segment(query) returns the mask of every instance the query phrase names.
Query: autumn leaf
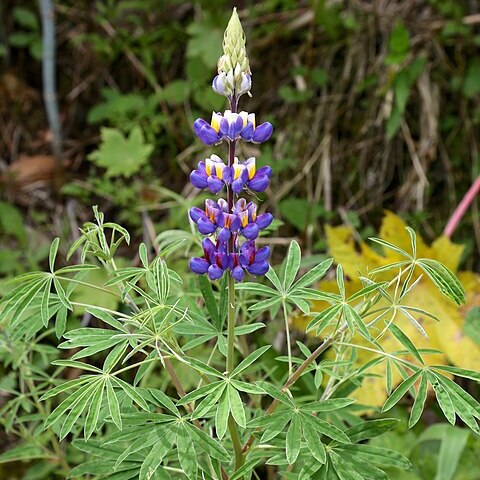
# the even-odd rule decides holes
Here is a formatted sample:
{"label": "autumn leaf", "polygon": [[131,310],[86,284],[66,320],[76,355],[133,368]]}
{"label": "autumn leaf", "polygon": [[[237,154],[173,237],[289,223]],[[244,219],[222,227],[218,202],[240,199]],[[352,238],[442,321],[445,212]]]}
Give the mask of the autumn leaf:
{"label": "autumn leaf", "polygon": [[[429,247],[417,233],[417,257],[432,259],[439,261],[456,273],[466,292],[466,304],[459,306],[444,296],[427,276],[418,268],[414,271],[412,282],[423,274],[417,286],[409,292],[402,302],[408,306],[425,310],[438,318],[438,322],[422,314],[415,314],[414,318],[427,333],[428,338],[424,337],[410,319],[399,311],[394,321],[410,339],[418,349],[425,348],[441,350],[443,354],[430,354],[422,355],[427,365],[454,365],[462,368],[476,370],[480,364],[480,346],[465,331],[465,319],[469,311],[480,304],[480,276],[472,272],[457,272],[464,246],[452,243],[448,238],[442,236],[435,240]],[[348,227],[326,227],[327,241],[330,252],[336,263],[341,264],[348,278],[346,282],[347,295],[351,295],[363,287],[359,277],[368,275],[372,270],[385,265],[404,260],[399,253],[385,248],[382,254],[365,243],[356,244],[354,234]],[[382,362],[368,371],[379,376],[366,377],[360,387],[351,395],[364,405],[381,406],[387,398],[386,381],[386,363]],[[391,212],[386,212],[379,233],[379,238],[400,247],[408,253],[412,253],[411,240],[403,220]],[[378,342],[387,353],[405,349],[388,329]],[[358,349],[357,365],[363,365],[377,354]],[[336,283],[332,281],[322,281],[318,287],[320,291],[336,292]],[[298,317],[292,320],[296,328],[304,328],[310,319],[303,317]],[[375,276],[376,281],[391,280],[391,272],[381,272]],[[393,387],[401,381],[400,374],[393,367],[392,372],[392,381]],[[328,306],[326,302],[315,302],[312,310],[319,312]],[[351,342],[367,346],[367,341],[357,334]],[[378,304],[379,308],[387,305],[386,301]]]}

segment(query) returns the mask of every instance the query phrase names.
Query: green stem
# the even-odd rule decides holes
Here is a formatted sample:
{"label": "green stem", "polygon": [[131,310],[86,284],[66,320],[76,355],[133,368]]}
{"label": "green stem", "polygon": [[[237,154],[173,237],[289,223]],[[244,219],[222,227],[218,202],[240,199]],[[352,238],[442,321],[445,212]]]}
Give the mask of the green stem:
{"label": "green stem", "polygon": [[234,331],[235,325],[235,293],[234,278],[229,274],[228,289],[228,308],[227,331],[227,361],[226,368],[228,375],[232,372],[234,368],[234,351],[235,335]]}
{"label": "green stem", "polygon": [[[227,374],[231,374],[234,368],[234,353],[235,335],[234,331],[235,325],[235,281],[232,275],[229,275],[228,290],[228,306],[227,329],[227,355],[226,366]],[[244,461],[242,446],[235,421],[230,413],[228,421],[228,427],[232,442],[235,454],[235,470],[237,470],[243,465]]]}

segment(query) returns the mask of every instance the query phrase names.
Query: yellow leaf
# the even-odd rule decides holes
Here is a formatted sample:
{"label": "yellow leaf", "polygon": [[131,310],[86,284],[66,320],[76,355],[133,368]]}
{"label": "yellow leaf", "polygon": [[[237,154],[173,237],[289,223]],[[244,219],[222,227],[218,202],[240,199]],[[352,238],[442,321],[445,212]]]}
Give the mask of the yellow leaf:
{"label": "yellow leaf", "polygon": [[[428,334],[428,339],[424,337],[410,320],[400,312],[395,316],[394,321],[411,340],[418,349],[426,348],[439,350],[443,353],[423,355],[426,365],[442,365],[451,364],[463,368],[476,370],[480,364],[480,346],[463,333],[465,315],[473,306],[480,306],[480,276],[472,272],[460,272],[458,276],[467,293],[467,304],[459,307],[442,295],[427,276],[423,274],[421,280],[401,303],[427,311],[438,318],[438,322],[427,316],[410,311],[413,316],[422,326]],[[326,227],[326,232],[329,250],[336,263],[340,263],[348,277],[346,284],[347,297],[362,288],[358,274],[365,275],[374,268],[405,259],[397,253],[385,248],[383,257],[363,242],[356,246],[354,234],[349,227]],[[430,247],[426,245],[421,236],[417,234],[417,257],[432,258],[444,263],[452,271],[456,272],[464,249],[462,245],[455,244],[443,236],[434,241]],[[379,375],[365,378],[361,386],[352,394],[362,405],[381,406],[387,398],[385,380],[385,361],[370,369],[369,373]],[[412,249],[409,235],[405,228],[406,224],[402,219],[391,212],[387,211],[383,219],[379,237],[411,253]],[[380,319],[372,330],[373,335],[384,333],[378,341],[382,349],[387,353],[405,349],[400,342],[385,328],[391,317],[391,312],[384,318]],[[362,365],[379,354],[358,348],[356,365]],[[319,290],[327,292],[337,292],[336,281],[329,280],[319,283]],[[370,349],[378,349],[358,334],[348,341]],[[303,330],[311,318],[297,316],[291,320],[295,327]],[[313,302],[312,311],[320,312],[329,305],[325,302]],[[395,273],[391,271],[377,275],[377,280],[391,279]],[[393,366],[393,387],[402,380],[399,373]],[[387,307],[386,299],[377,303],[376,308]],[[421,271],[417,267],[412,280],[417,279]],[[415,361],[409,354],[401,357],[410,361]],[[334,352],[331,350],[326,353],[329,358],[334,358]]]}

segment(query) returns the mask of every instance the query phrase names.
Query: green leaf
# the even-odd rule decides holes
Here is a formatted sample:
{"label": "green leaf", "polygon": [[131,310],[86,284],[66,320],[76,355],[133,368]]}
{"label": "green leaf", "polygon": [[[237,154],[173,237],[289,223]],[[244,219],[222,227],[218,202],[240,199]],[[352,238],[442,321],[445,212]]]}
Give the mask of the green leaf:
{"label": "green leaf", "polygon": [[358,443],[382,435],[382,434],[391,430],[396,427],[399,421],[398,419],[390,418],[383,419],[379,419],[363,421],[351,427],[344,432],[350,439],[352,443]]}
{"label": "green leaf", "polygon": [[341,312],[343,308],[343,304],[338,304],[327,308],[315,317],[312,320],[307,326],[307,333],[315,328],[318,336],[328,324]]}
{"label": "green leaf", "polygon": [[229,403],[230,411],[237,424],[243,428],[247,427],[246,426],[246,420],[244,406],[240,396],[237,390],[229,383],[227,392]]}
{"label": "green leaf", "polygon": [[235,289],[239,291],[244,290],[259,294],[266,295],[270,297],[274,296],[278,296],[278,292],[270,287],[260,284],[252,282],[244,282],[236,285]]}
{"label": "green leaf", "polygon": [[171,451],[172,445],[175,438],[175,432],[168,428],[161,429],[158,442],[154,443],[152,448],[142,463],[139,474],[139,480],[150,480],[155,477],[153,476],[162,462],[164,457]]}
{"label": "green leaf", "polygon": [[356,310],[352,306],[345,304],[343,309],[344,317],[347,322],[352,333],[355,331],[354,325],[357,325],[359,331],[365,338],[370,339],[371,337],[367,327],[362,319]]}
{"label": "green leaf", "polygon": [[63,305],[58,309],[56,316],[55,325],[55,332],[57,339],[61,338],[65,332],[68,312],[67,308]]}
{"label": "green leaf", "polygon": [[142,131],[139,126],[135,126],[131,131],[127,139],[119,129],[105,127],[101,129],[101,143],[99,149],[91,153],[88,158],[98,166],[105,168],[107,176],[119,176],[130,177],[140,169],[148,160],[153,150],[153,145],[145,143]]}
{"label": "green leaf", "polygon": [[66,296],[65,292],[59,280],[54,276],[53,279],[55,289],[59,299],[66,309],[71,310],[73,310],[72,306],[70,302]]}
{"label": "green leaf", "polygon": [[367,461],[377,465],[388,467],[396,467],[407,471],[412,469],[412,465],[409,460],[398,452],[385,448],[378,447],[367,444],[355,444],[351,445],[343,445],[338,449],[339,451],[344,450],[352,453]]}
{"label": "green leaf", "polygon": [[420,362],[424,365],[424,362],[420,354],[415,346],[412,342],[404,333],[398,326],[390,322],[389,329],[401,344]]}
{"label": "green leaf", "polygon": [[326,464],[326,453],[325,448],[316,430],[308,423],[304,423],[303,428],[303,435],[308,447],[312,455],[316,460],[322,464]]}
{"label": "green leaf", "polygon": [[301,441],[302,425],[301,416],[298,414],[294,414],[291,420],[290,425],[287,431],[286,442],[286,457],[289,464],[293,464],[297,459],[300,452]]}
{"label": "green leaf", "polygon": [[50,272],[54,274],[55,268],[55,262],[58,250],[60,240],[57,236],[52,242],[49,253],[49,264]]}
{"label": "green leaf", "polygon": [[198,277],[200,289],[204,300],[205,301],[205,305],[209,314],[213,324],[218,331],[221,328],[219,314],[217,306],[217,302],[213,293],[212,285],[205,275],[199,275]]}
{"label": "green leaf", "polygon": [[103,396],[105,381],[100,382],[91,396],[91,401],[87,415],[85,421],[84,430],[84,434],[85,440],[88,440],[91,436],[96,428],[100,414],[100,410],[102,405]]}
{"label": "green leaf", "polygon": [[41,459],[56,458],[50,454],[43,448],[39,445],[35,445],[26,443],[26,444],[19,445],[0,454],[0,464],[8,463],[13,462],[27,462],[31,460],[37,459]]}
{"label": "green leaf", "polygon": [[278,292],[283,293],[283,288],[279,278],[274,269],[270,266],[269,270],[268,271],[265,276],[274,285]]}
{"label": "green leaf", "polygon": [[149,388],[148,390],[155,400],[157,400],[160,404],[166,408],[175,415],[179,416],[180,414],[179,410],[177,408],[171,398],[167,396],[164,392],[158,389]]}
{"label": "green leaf", "polygon": [[191,367],[204,373],[216,377],[220,378],[224,378],[222,374],[217,370],[203,362],[193,357],[186,357],[186,360]]}
{"label": "green leaf", "polygon": [[287,255],[284,274],[283,282],[283,287],[285,291],[289,290],[298,272],[300,266],[301,258],[301,252],[300,247],[297,241],[293,240],[290,245]]}
{"label": "green leaf", "polygon": [[178,405],[182,405],[186,404],[203,397],[211,393],[216,389],[221,387],[225,383],[222,381],[216,381],[199,388],[193,391],[188,393],[177,402]]}
{"label": "green leaf", "polygon": [[239,480],[243,479],[246,474],[248,474],[253,471],[254,467],[260,462],[260,459],[254,459],[247,462],[241,467],[237,470],[235,472],[232,476],[229,477],[229,480]]}
{"label": "green leaf", "polygon": [[209,411],[216,405],[223,392],[226,386],[224,381],[222,385],[221,385],[204,398],[199,404],[195,406],[195,409],[192,415],[192,419],[200,418],[206,416]]}
{"label": "green leaf", "polygon": [[453,425],[455,425],[456,418],[455,411],[452,401],[448,392],[444,388],[437,380],[435,376],[428,371],[428,376],[431,383],[435,392],[436,398],[439,405],[447,420]]}
{"label": "green leaf", "polygon": [[409,253],[408,253],[404,250],[394,245],[389,242],[382,239],[381,238],[371,237],[369,240],[380,245],[384,247],[392,250],[407,258],[411,260],[413,260],[413,259]]}
{"label": "green leaf", "polygon": [[50,320],[49,302],[51,294],[50,289],[51,291],[51,286],[53,282],[53,278],[49,278],[46,283],[44,289],[42,296],[41,305],[41,316],[42,322],[45,328],[48,326],[49,318]]}
{"label": "green leaf", "polygon": [[176,441],[178,458],[180,464],[187,478],[193,479],[197,478],[197,471],[198,465],[194,443],[188,432],[184,426],[179,425]]}
{"label": "green leaf", "polygon": [[122,429],[122,421],[119,404],[118,400],[112,385],[110,379],[107,379],[106,384],[107,402],[109,410],[110,415],[114,423],[120,431]]}
{"label": "green leaf", "polygon": [[440,451],[438,457],[438,465],[435,480],[451,480],[453,479],[463,451],[464,451],[470,433],[467,429],[453,428],[445,425],[445,427],[442,437]]}
{"label": "green leaf", "polygon": [[382,412],[387,411],[400,401],[400,400],[407,392],[411,388],[423,371],[419,370],[409,377],[400,384],[385,402],[382,408]]}
{"label": "green leaf", "polygon": [[465,319],[464,327],[464,331],[466,335],[472,339],[477,345],[480,345],[480,307],[476,306],[469,310]]}
{"label": "green leaf", "polygon": [[422,258],[417,260],[417,264],[431,279],[440,291],[444,295],[454,301],[458,306],[466,302],[466,294],[462,285],[454,274],[449,269],[439,262],[432,259]]}
{"label": "green leaf", "polygon": [[308,423],[317,431],[326,436],[343,444],[346,443],[350,443],[349,437],[341,430],[332,424],[315,416],[308,414],[303,414],[302,412],[302,416],[304,423]]}
{"label": "green leaf", "polygon": [[417,394],[410,414],[408,426],[411,428],[418,422],[424,409],[425,402],[427,397],[428,384],[427,379],[427,375],[423,372]]}
{"label": "green leaf", "polygon": [[44,393],[40,399],[42,401],[57,395],[66,391],[72,388],[77,387],[90,381],[96,377],[90,375],[89,376],[85,376],[78,379],[73,379],[60,384]]}
{"label": "green leaf", "polygon": [[149,411],[148,405],[145,400],[136,388],[131,386],[130,384],[116,377],[111,377],[112,379],[132,400],[136,404],[146,411]]}
{"label": "green leaf", "polygon": [[222,445],[208,434],[202,430],[188,423],[184,424],[188,429],[190,434],[195,441],[197,446],[198,446],[210,456],[224,462],[228,462],[230,458],[228,453]]}
{"label": "green leaf", "polygon": [[317,265],[308,272],[302,277],[294,284],[293,289],[302,288],[312,285],[318,281],[324,276],[331,266],[333,262],[333,259],[326,259]]}
{"label": "green leaf", "polygon": [[302,411],[309,412],[320,412],[333,411],[341,409],[356,402],[356,400],[352,398],[335,398],[331,399],[321,400],[309,403],[302,406]]}
{"label": "green leaf", "polygon": [[224,389],[221,397],[217,406],[216,414],[215,419],[215,427],[216,433],[219,439],[222,440],[227,430],[228,426],[228,420],[230,409],[228,394],[227,390]]}
{"label": "green leaf", "polygon": [[337,265],[336,274],[336,279],[339,292],[342,299],[343,300],[345,300],[345,289],[344,278],[343,269],[340,263]]}
{"label": "green leaf", "polygon": [[444,371],[460,377],[467,378],[475,381],[480,383],[480,372],[469,370],[463,369],[458,367],[442,365],[437,365],[430,367],[432,368]]}
{"label": "green leaf", "polygon": [[230,376],[235,377],[239,375],[245,370],[260,357],[268,350],[270,349],[271,345],[267,345],[258,349],[251,353],[243,360],[237,366],[233,371]]}
{"label": "green leaf", "polygon": [[281,297],[274,297],[276,298],[272,298],[257,302],[255,304],[248,308],[248,311],[253,311],[251,312],[262,310],[266,310],[273,306],[277,304],[281,301]]}

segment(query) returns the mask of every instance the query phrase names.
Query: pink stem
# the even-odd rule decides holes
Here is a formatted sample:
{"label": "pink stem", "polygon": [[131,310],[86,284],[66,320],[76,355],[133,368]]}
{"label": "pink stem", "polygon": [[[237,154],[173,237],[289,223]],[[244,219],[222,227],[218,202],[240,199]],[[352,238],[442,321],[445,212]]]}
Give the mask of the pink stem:
{"label": "pink stem", "polygon": [[458,225],[471,204],[480,191],[480,176],[478,176],[465,195],[455,210],[448,222],[445,228],[443,233],[446,237],[450,238],[453,234]]}

